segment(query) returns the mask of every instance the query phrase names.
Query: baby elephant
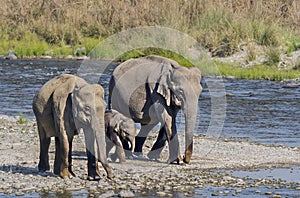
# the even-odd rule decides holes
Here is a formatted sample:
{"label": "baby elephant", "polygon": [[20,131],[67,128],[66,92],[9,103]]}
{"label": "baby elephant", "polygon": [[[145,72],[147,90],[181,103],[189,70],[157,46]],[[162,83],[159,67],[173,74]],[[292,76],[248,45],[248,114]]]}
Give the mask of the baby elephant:
{"label": "baby elephant", "polygon": [[33,103],[33,110],[36,117],[40,142],[40,160],[38,165],[39,171],[45,171],[50,169],[48,153],[50,141],[50,137],[55,137],[55,152],[54,173],[63,177],[70,177],[74,176],[72,169],[72,143],[73,137],[82,129],[84,133],[88,163],[88,180],[100,180],[100,174],[98,168],[98,159],[106,171],[108,179],[112,177],[112,171],[107,161],[106,150],[105,129],[104,116],[106,105],[104,98],[104,90],[99,84],[88,84],[84,79],[68,74],[63,74],[52,79],[43,85],[34,98]]}
{"label": "baby elephant", "polygon": [[[115,144],[116,148],[115,153],[111,155],[111,159],[115,162],[119,157],[119,163],[125,162],[125,156],[130,156],[134,150],[135,144],[136,129],[135,124],[132,119],[126,117],[122,114],[115,110],[109,110],[105,112],[105,116],[106,140],[106,147],[107,155]],[[127,151],[125,155],[124,149]]]}

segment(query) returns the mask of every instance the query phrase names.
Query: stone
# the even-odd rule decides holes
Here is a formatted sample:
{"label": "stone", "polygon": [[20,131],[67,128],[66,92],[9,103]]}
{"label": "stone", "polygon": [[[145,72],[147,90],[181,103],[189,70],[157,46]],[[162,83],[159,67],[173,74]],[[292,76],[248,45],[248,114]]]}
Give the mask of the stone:
{"label": "stone", "polygon": [[118,197],[127,198],[134,197],[135,196],[134,193],[129,190],[123,190],[119,192]]}
{"label": "stone", "polygon": [[117,194],[113,193],[115,192],[111,190],[109,191],[108,191],[100,195],[99,194],[99,198],[104,198],[113,197]]}

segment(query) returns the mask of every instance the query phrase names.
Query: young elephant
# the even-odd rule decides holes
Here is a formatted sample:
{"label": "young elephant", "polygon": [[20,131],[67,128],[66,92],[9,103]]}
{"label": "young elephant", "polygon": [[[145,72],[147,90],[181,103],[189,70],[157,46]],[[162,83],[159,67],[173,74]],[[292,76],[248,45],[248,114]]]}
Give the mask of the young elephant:
{"label": "young elephant", "polygon": [[[50,169],[48,153],[50,141],[50,137],[55,137],[55,147],[56,145],[54,168],[54,173],[63,177],[70,177],[74,176],[72,169],[72,144],[73,136],[83,129],[85,137],[86,149],[88,160],[88,180],[100,180],[100,174],[98,168],[98,158],[107,173],[108,178],[112,178],[112,171],[107,161],[106,152],[104,115],[106,104],[104,100],[104,90],[100,85],[94,84],[89,84],[81,78],[67,74],[63,74],[52,79],[45,84],[43,86],[36,95],[33,100],[33,110],[36,117],[40,141],[40,160],[38,165],[39,171],[45,171]],[[94,156],[96,152],[98,157]]]}
{"label": "young elephant", "polygon": [[134,151],[135,143],[136,129],[135,124],[132,119],[126,117],[122,114],[115,110],[110,110],[105,112],[105,124],[107,141],[106,143],[106,147],[107,155],[114,145],[116,146],[116,150],[114,154],[113,153],[111,157],[112,161],[116,161],[119,157],[119,163],[125,162],[125,157],[126,155],[124,149],[131,152],[128,153],[129,156]]}

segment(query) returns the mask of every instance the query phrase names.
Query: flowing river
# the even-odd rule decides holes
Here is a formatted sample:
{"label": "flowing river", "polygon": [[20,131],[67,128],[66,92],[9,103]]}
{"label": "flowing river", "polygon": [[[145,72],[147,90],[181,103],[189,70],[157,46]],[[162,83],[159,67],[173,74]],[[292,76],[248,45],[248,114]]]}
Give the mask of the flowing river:
{"label": "flowing river", "polygon": [[[229,78],[223,79],[226,94],[226,115],[224,124],[220,134],[218,134],[218,138],[225,139],[234,139],[240,141],[247,141],[271,145],[283,145],[289,147],[300,147],[300,87],[292,89],[285,89],[280,82],[275,82],[255,80],[241,80]],[[99,76],[91,71],[87,68],[82,69],[80,61],[27,60],[21,60],[11,61],[5,60],[0,62],[0,115],[18,116],[21,112],[23,116],[29,119],[34,119],[34,115],[31,108],[32,100],[35,94],[45,82],[53,77],[63,73],[75,74],[83,76],[89,82],[99,82],[105,89],[107,94],[107,89],[111,73],[118,64],[113,62],[108,66],[99,80]],[[298,196],[299,194],[290,188],[270,189],[263,186],[244,189],[231,188],[206,186],[208,187],[201,189],[196,189],[197,194],[202,196],[213,195],[215,191],[223,192],[223,195],[232,194],[236,194],[239,190],[239,196],[248,197],[263,195],[269,197],[268,192],[271,190],[277,191],[281,194],[287,196]],[[238,177],[247,177],[251,178],[262,177],[279,177],[289,182],[299,182],[300,167],[286,168],[269,170],[259,169],[255,172],[251,171],[228,171],[224,170],[221,174],[229,174]],[[214,78],[204,77],[202,81],[203,91],[199,99],[199,109],[197,126],[195,133],[206,135],[211,119],[211,98],[207,83],[216,79]],[[74,197],[89,197],[88,190],[82,190],[77,192],[67,192],[61,196]],[[181,111],[178,116],[177,124],[180,131],[184,129],[184,119]],[[96,63],[100,73],[102,68],[107,66],[109,62],[102,61]],[[137,195],[145,197],[154,197],[155,193],[150,192],[147,194]],[[45,196],[56,197],[56,192],[46,192]],[[25,196],[39,197],[42,195],[34,192]],[[172,196],[179,197],[184,197],[183,194],[174,192]]]}
{"label": "flowing river", "polygon": [[[223,79],[226,93],[226,116],[224,126],[219,138],[229,138],[244,141],[249,141],[272,145],[283,145],[291,147],[300,147],[300,87],[293,89],[288,89],[282,88],[282,84],[277,82],[254,80]],[[34,95],[44,83],[53,77],[63,73],[78,74],[79,71],[88,81],[92,81],[91,77],[95,76],[94,72],[90,77],[87,69],[86,75],[79,69],[82,62],[78,61],[29,60],[19,60],[15,61],[0,61],[0,114],[17,116],[22,112],[23,116],[33,120],[34,117],[31,106]],[[210,92],[205,82],[212,79],[204,77],[202,81],[203,91],[199,99],[199,108],[197,128],[196,133],[200,133],[205,135],[211,118],[211,107]],[[99,82],[107,90],[108,83],[113,69],[118,64],[112,63],[106,69]],[[178,121],[179,129],[182,129],[184,120],[181,111],[178,116]],[[107,66],[109,62],[102,61],[97,63],[99,68]]]}

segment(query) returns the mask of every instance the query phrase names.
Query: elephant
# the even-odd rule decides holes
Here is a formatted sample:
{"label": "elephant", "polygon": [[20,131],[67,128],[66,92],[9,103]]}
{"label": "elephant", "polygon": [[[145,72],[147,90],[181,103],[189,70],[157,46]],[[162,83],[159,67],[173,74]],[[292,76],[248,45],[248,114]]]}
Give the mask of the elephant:
{"label": "elephant", "polygon": [[[124,149],[128,152],[130,151],[134,151],[135,143],[136,129],[135,124],[132,119],[126,117],[117,111],[115,110],[109,110],[105,112],[105,120],[106,138],[107,136],[106,145],[106,149],[107,155],[114,145],[116,148],[115,153],[111,155],[111,159],[115,162],[118,158],[120,163],[125,162],[125,156],[126,156]],[[130,156],[130,153],[126,155]]]}
{"label": "elephant", "polygon": [[112,170],[108,163],[106,155],[105,127],[104,116],[106,105],[104,98],[104,90],[99,84],[88,84],[83,78],[68,74],[62,74],[46,82],[34,97],[32,106],[36,118],[40,143],[40,157],[38,167],[39,171],[45,171],[50,169],[48,153],[51,137],[55,137],[55,150],[54,173],[64,178],[71,178],[75,176],[72,170],[72,143],[74,135],[77,135],[80,130],[83,130],[85,138],[86,150],[88,161],[88,180],[100,180],[100,173],[98,169],[98,158],[107,174],[108,179],[113,177]]}
{"label": "elephant", "polygon": [[[134,153],[137,155],[143,155],[142,150],[143,145],[151,129],[159,123],[161,124],[158,137],[151,150],[148,154],[148,158],[153,159],[159,159],[163,147],[167,141],[169,145],[169,163],[175,163],[179,164],[186,163],[190,163],[193,150],[193,134],[196,121],[198,106],[198,99],[202,91],[202,87],[200,83],[201,79],[201,73],[199,69],[195,67],[187,68],[180,65],[175,61],[161,56],[150,55],[150,56],[127,60],[116,67],[112,74],[109,85],[109,89],[108,108],[112,108],[122,113],[127,117],[131,117],[135,122],[141,124],[141,129],[135,140],[135,148]],[[179,143],[176,125],[176,115],[181,108],[185,118],[185,152],[183,160],[180,155]]]}

